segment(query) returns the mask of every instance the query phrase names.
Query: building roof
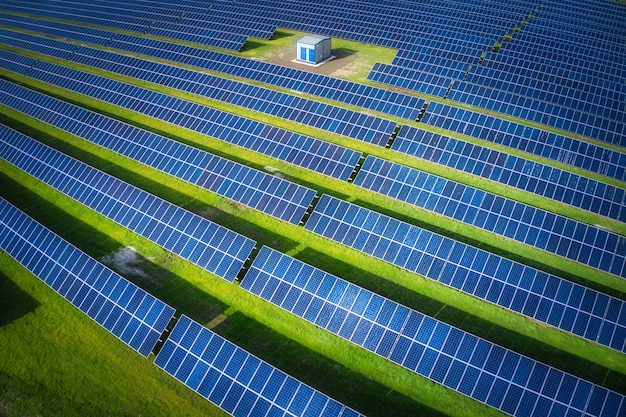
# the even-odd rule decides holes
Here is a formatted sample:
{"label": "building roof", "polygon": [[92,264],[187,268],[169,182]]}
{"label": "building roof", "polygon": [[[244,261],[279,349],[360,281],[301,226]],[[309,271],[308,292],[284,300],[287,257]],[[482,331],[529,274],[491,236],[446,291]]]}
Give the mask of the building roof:
{"label": "building roof", "polygon": [[316,35],[306,35],[298,40],[298,43],[302,43],[306,44],[315,45],[323,41],[323,40],[330,39],[330,38],[326,36]]}

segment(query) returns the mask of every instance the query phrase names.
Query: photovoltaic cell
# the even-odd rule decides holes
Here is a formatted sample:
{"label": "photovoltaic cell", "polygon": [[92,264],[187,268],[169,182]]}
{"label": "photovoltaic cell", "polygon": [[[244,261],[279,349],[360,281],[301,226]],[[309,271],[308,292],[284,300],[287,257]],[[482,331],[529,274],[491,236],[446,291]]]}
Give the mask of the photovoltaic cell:
{"label": "photovoltaic cell", "polygon": [[298,224],[304,215],[315,195],[315,191],[288,181],[228,160],[150,132],[11,83],[0,81],[4,88],[0,95],[0,101],[9,107],[75,135],[198,186],[293,224]]}
{"label": "photovoltaic cell", "polygon": [[[592,415],[615,416],[626,411],[626,400],[624,396],[536,361],[401,305],[274,250],[263,246],[242,282],[243,288],[272,303],[304,319],[395,363],[445,386],[513,416],[533,415]],[[559,414],[549,413],[550,409],[561,410]]]}
{"label": "photovoltaic cell", "polygon": [[357,417],[362,415],[297,380],[251,354],[187,317],[182,315],[155,360],[155,364],[203,397],[215,404],[235,417],[292,416]]}
{"label": "photovoltaic cell", "polygon": [[402,268],[421,275],[557,328],[622,352],[626,352],[626,307],[623,301],[510,260],[363,208],[323,194],[305,225],[305,229]]}
{"label": "photovoltaic cell", "polygon": [[524,158],[485,147],[441,134],[406,125],[399,131],[390,149],[460,170],[542,196],[614,219],[626,222],[626,191],[619,187]]}
{"label": "photovoltaic cell", "polygon": [[196,215],[68,156],[0,124],[2,131],[0,138],[0,157],[43,182],[119,224],[216,275],[230,281],[235,279],[254,247],[254,241]]}
{"label": "photovoltaic cell", "polygon": [[601,228],[580,222],[472,187],[372,156],[368,156],[354,181],[357,185],[439,214],[558,255],[566,258],[621,277],[626,277],[626,238]]}
{"label": "photovoltaic cell", "polygon": [[0,197],[0,248],[11,256],[68,301],[129,346],[145,357],[149,355],[174,314],[174,309],[147,293],[143,290],[90,257]]}

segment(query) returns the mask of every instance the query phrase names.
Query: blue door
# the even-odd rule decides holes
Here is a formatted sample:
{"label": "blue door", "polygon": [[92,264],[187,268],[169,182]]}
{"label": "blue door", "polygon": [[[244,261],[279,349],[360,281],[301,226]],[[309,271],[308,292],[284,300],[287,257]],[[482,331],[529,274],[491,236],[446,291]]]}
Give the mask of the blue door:
{"label": "blue door", "polygon": [[309,54],[308,61],[314,63],[316,62],[315,51],[315,49],[309,49]]}
{"label": "blue door", "polygon": [[300,47],[300,60],[305,61],[306,61],[307,57],[307,49],[303,47]]}

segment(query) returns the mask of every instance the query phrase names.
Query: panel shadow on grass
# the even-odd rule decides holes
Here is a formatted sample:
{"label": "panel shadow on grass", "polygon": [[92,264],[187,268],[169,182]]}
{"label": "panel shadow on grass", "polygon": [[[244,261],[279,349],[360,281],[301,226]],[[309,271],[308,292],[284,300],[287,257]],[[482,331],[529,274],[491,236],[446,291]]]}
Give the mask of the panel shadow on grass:
{"label": "panel shadow on grass", "polygon": [[28,293],[18,286],[15,282],[2,272],[0,272],[0,328],[32,312],[41,305],[40,303]]}

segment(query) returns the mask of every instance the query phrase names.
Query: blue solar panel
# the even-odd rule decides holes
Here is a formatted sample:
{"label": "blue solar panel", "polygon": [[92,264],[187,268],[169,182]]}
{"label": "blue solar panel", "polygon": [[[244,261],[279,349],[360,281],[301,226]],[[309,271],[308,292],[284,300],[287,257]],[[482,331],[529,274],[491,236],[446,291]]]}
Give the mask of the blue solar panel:
{"label": "blue solar panel", "polygon": [[[442,215],[506,237],[618,276],[626,277],[626,238],[601,228],[589,225],[493,194],[408,167],[368,155],[354,182],[357,185]],[[535,225],[527,222],[521,218],[525,215],[530,219],[544,219],[542,223]],[[590,244],[581,243],[581,237],[590,236]]]}
{"label": "blue solar panel", "polygon": [[[45,54],[49,56],[65,59],[67,59],[70,55],[77,47],[76,45],[69,43],[42,37],[24,37],[23,34],[3,29],[0,29],[0,41],[5,45]],[[6,22],[0,21],[1,24]]]}
{"label": "blue solar panel", "polygon": [[385,146],[394,130],[397,123],[391,121],[303,98],[269,89],[219,77],[208,74],[107,51],[83,47],[72,57],[73,61],[132,77],[156,83],[240,106],[293,121],[381,146]]}
{"label": "blue solar panel", "polygon": [[540,411],[539,407],[559,407],[575,416],[592,409],[610,409],[618,414],[626,412],[626,399],[621,395],[521,355],[403,306],[281,253],[263,246],[242,282],[243,288],[339,336],[421,375],[502,411],[515,415],[551,415]]}
{"label": "blue solar panel", "polygon": [[187,317],[182,315],[155,360],[155,364],[203,397],[207,399],[232,415],[238,417],[283,416],[358,417],[360,414],[297,380],[235,345]]}
{"label": "blue solar panel", "polygon": [[[121,106],[194,131],[268,155],[295,165],[301,166],[341,180],[347,180],[361,156],[360,152],[249,119],[177,98],[96,75],[41,61],[37,67],[29,71],[29,76],[96,98]],[[11,53],[6,52],[2,55],[10,59]],[[158,104],[152,106],[147,103]]]}
{"label": "blue solar panel", "polygon": [[626,190],[615,186],[530,160],[457,139],[441,134],[405,125],[400,130],[391,146],[394,150],[444,165],[530,192],[611,218],[626,222]]}
{"label": "blue solar panel", "polygon": [[[305,226],[306,229],[380,259],[539,321],[623,352],[626,348],[626,309],[623,301],[473,247],[323,194]],[[583,294],[589,301],[589,305],[581,306],[579,297]]]}
{"label": "blue solar panel", "polygon": [[[601,116],[591,115],[583,111],[569,109],[561,104],[546,103],[541,100],[520,96],[519,92],[525,88],[518,88],[516,92],[508,92],[489,87],[461,81],[456,83],[446,98],[455,101],[475,106],[540,123],[553,127],[586,136],[612,144],[620,146],[626,146],[626,124],[622,122],[616,122]],[[544,90],[538,94],[545,94]]]}
{"label": "blue solar panel", "polygon": [[0,157],[72,198],[125,227],[218,276],[230,281],[235,279],[254,247],[254,241],[196,215],[65,155],[22,134],[2,126]]}
{"label": "blue solar panel", "polygon": [[176,177],[293,224],[298,224],[304,215],[315,195],[315,191],[288,181],[242,165],[121,122],[14,84],[4,83],[5,89],[0,95],[0,102],[17,110],[78,136],[172,175]]}
{"label": "blue solar panel", "polygon": [[174,314],[175,310],[104,266],[52,232],[0,197],[0,247],[36,276],[80,310],[139,353],[146,357],[150,354]]}
{"label": "blue solar panel", "polygon": [[374,81],[410,90],[443,98],[447,92],[452,80],[446,76],[434,75],[428,72],[415,70],[387,64],[376,63],[374,67],[368,76],[368,80]]}
{"label": "blue solar panel", "polygon": [[[392,91],[304,71],[212,51],[154,39],[110,32],[112,39],[107,45],[111,48],[117,49],[220,72],[293,90],[412,120],[416,119],[425,103],[424,99]],[[66,30],[65,38],[76,39],[81,36],[84,27],[56,22],[53,28]],[[37,24],[47,27],[48,21],[38,19]],[[19,27],[20,23],[6,22],[6,26]],[[33,39],[32,35],[20,34],[22,38]],[[75,45],[69,44],[74,49]]]}
{"label": "blue solar panel", "polygon": [[605,176],[622,180],[626,180],[626,153],[589,143],[511,121],[473,111],[435,102],[431,102],[421,120],[424,123],[516,149],[600,174]]}
{"label": "blue solar panel", "polygon": [[[188,24],[170,23],[164,22],[162,16],[158,16],[154,13],[136,13],[134,5],[123,4],[113,8],[108,7],[102,8],[92,3],[80,5],[74,4],[71,9],[50,3],[39,3],[35,5],[15,2],[12,6],[12,11],[34,15],[43,16],[70,21],[140,33],[148,33],[154,36],[158,36],[220,48],[239,51],[247,39],[246,35],[224,32],[219,30],[193,27]],[[178,20],[179,13],[171,13],[168,20]],[[130,9],[127,13],[124,9]]]}

